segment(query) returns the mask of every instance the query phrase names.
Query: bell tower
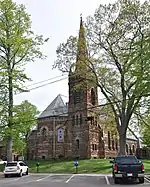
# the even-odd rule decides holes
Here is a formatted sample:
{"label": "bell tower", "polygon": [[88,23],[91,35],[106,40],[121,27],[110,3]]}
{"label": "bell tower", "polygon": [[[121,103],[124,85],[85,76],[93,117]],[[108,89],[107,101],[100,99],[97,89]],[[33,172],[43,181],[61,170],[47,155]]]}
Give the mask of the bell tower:
{"label": "bell tower", "polygon": [[[86,82],[86,77],[89,73],[88,63],[89,63],[88,53],[85,35],[85,29],[83,23],[82,17],[80,17],[80,26],[78,39],[77,46],[77,53],[75,67],[73,72],[71,68],[70,70],[68,79],[69,91],[68,116],[69,120],[68,124],[68,128],[70,132],[70,143],[71,157],[83,159],[92,157],[92,154],[97,155],[99,154],[99,138],[100,130],[98,130],[98,122],[97,118],[98,114],[97,112],[98,98],[98,93],[97,88],[94,83],[89,85],[87,81]],[[96,145],[93,151],[92,150],[92,145]]]}

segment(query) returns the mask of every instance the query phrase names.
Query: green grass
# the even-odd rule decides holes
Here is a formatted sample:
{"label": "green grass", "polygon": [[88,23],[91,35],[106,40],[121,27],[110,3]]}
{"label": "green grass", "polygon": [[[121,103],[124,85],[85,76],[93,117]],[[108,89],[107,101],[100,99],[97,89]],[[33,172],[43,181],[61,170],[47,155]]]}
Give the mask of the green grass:
{"label": "green grass", "polygon": [[[99,159],[94,159],[92,160],[80,160],[79,163],[78,169],[78,173],[107,173],[111,172],[111,165],[109,162],[109,160]],[[42,173],[75,173],[75,170],[74,161],[40,161],[39,172]],[[33,172],[37,172],[36,163],[35,161],[29,161],[28,163],[30,170],[28,171]]]}
{"label": "green grass", "polygon": [[150,173],[150,160],[145,160],[143,161],[145,168],[145,173]]}
{"label": "green grass", "polygon": [[[104,159],[92,159],[90,160],[79,160],[78,173],[99,173],[104,174],[111,173],[112,168],[112,164],[109,163],[110,160]],[[39,161],[40,165],[39,168],[39,172],[42,173],[75,173],[74,161]],[[30,172],[37,172],[36,163],[38,162],[34,161],[29,161],[28,163],[30,170]],[[145,160],[143,161],[145,168],[145,173],[150,173],[150,160]]]}
{"label": "green grass", "polygon": [[[80,160],[79,163],[78,169],[78,173],[100,173],[104,174],[111,173],[112,166],[113,165],[108,162],[111,160],[101,159],[92,159],[90,160]],[[40,161],[39,172],[42,173],[75,173],[75,168],[73,164],[73,161]],[[28,163],[30,170],[30,172],[37,172],[36,163],[38,162],[34,161],[29,161]],[[145,160],[143,162],[145,166],[145,171],[146,173],[150,173],[150,160]]]}
{"label": "green grass", "polygon": [[0,164],[0,172],[3,172],[4,166]]}
{"label": "green grass", "polygon": [[[97,173],[104,174],[111,173],[111,170],[112,164],[109,163],[110,160],[102,159],[92,159],[90,160],[79,160],[78,173]],[[39,169],[39,173],[75,173],[74,161],[44,161],[43,160],[39,161],[40,164]],[[34,173],[38,172],[37,171],[36,165],[37,161],[28,161],[29,171],[29,172]],[[145,160],[143,161],[145,168],[145,173],[150,173],[150,160]],[[0,171],[3,171],[3,167],[4,166],[0,165]]]}

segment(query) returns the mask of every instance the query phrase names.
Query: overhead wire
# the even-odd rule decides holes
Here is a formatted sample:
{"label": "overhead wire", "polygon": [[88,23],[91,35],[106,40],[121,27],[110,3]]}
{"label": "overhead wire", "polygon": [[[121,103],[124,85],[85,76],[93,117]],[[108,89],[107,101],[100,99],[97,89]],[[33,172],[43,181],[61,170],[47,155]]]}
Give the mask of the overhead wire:
{"label": "overhead wire", "polygon": [[60,79],[44,84],[39,86],[29,89],[29,91],[33,90],[46,86],[54,83],[59,82],[68,78],[69,77],[65,77]]}
{"label": "overhead wire", "polygon": [[66,76],[64,75],[59,75],[61,76],[57,76],[43,80],[42,80],[38,82],[36,82],[32,84],[27,85],[26,87],[30,87],[38,84],[52,80],[58,78]]}
{"label": "overhead wire", "polygon": [[59,82],[68,78],[69,77],[63,77],[63,78],[50,82],[37,86],[26,90],[15,94],[16,95],[23,94],[21,93],[29,92],[36,89],[49,85],[54,83]]}
{"label": "overhead wire", "polygon": [[[101,104],[94,106],[81,108],[75,111],[71,112],[63,112],[59,114],[51,116],[46,116],[42,118],[42,116],[40,119],[40,116],[35,118],[34,120],[27,120],[22,123],[30,122],[46,118],[49,118],[56,117],[54,118],[59,117],[66,117],[68,116],[64,116],[66,115],[70,116],[68,115],[72,114],[70,115],[75,114],[86,110],[91,111],[89,110],[98,108],[100,109],[100,107],[102,107],[106,106],[120,102],[122,101],[118,101],[114,102],[108,102],[104,104]],[[49,111],[53,111],[57,109],[61,109],[59,108],[54,108],[56,109],[47,110],[47,112]],[[139,96],[150,96],[150,94],[146,94],[144,95],[145,94]],[[137,98],[138,100],[138,97],[135,97],[135,99]],[[131,98],[127,99],[127,100],[131,100],[129,99]]]}

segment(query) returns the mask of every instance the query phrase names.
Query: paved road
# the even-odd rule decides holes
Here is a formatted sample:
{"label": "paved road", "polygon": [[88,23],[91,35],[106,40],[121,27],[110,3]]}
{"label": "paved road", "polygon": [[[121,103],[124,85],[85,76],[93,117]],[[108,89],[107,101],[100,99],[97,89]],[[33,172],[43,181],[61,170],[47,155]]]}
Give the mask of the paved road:
{"label": "paved road", "polygon": [[[115,185],[111,176],[93,175],[63,175],[39,174],[29,174],[31,175],[20,177],[22,178],[16,177],[6,178],[0,178],[0,187],[30,187],[28,186],[33,187],[110,187],[108,186],[117,187],[121,185]],[[145,179],[145,183],[143,184],[133,184],[132,187],[145,186],[149,186],[150,184],[150,179]],[[127,183],[126,186],[131,186],[131,183]]]}

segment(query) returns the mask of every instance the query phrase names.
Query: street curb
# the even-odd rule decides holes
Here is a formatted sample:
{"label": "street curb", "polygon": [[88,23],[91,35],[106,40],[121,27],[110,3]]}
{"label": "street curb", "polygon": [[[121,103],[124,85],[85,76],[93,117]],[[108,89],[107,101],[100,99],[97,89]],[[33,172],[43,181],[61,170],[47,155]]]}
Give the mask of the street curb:
{"label": "street curb", "polygon": [[83,173],[76,173],[78,174],[72,173],[67,173],[69,174],[65,173],[28,173],[31,175],[53,175],[57,176],[66,175],[71,175],[84,176],[112,176],[112,174],[95,174],[91,173],[93,174],[87,173],[89,174]]}
{"label": "street curb", "polygon": [[3,178],[4,176],[4,175],[1,171],[0,173],[0,178]]}
{"label": "street curb", "polygon": [[[76,173],[78,174],[74,173],[42,173],[38,172],[40,173],[28,173],[31,175],[54,175],[58,176],[65,175],[70,175],[85,176],[112,176],[112,174],[111,173],[105,174],[100,173],[102,174],[98,174],[94,173],[96,174],[92,173]],[[149,173],[145,173],[145,177],[146,176],[150,177],[150,174]]]}

